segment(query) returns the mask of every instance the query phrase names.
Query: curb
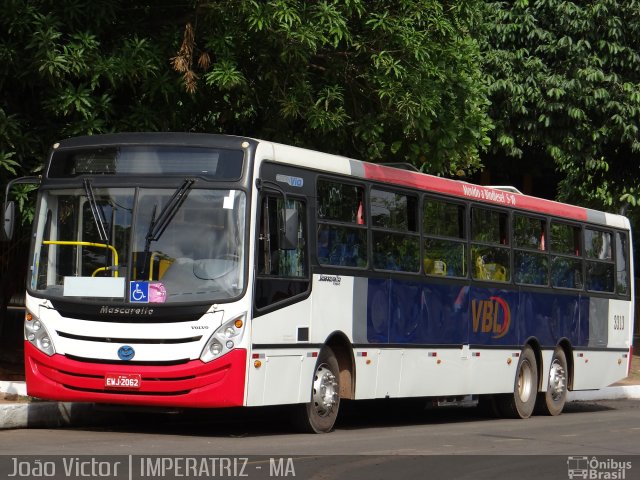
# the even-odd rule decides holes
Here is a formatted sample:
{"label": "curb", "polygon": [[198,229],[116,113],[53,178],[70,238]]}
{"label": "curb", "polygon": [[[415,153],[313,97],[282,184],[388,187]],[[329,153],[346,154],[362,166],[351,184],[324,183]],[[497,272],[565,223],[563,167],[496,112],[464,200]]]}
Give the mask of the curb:
{"label": "curb", "polygon": [[[30,403],[12,403],[0,404],[0,429],[37,428],[54,428],[72,426],[85,426],[117,422],[121,419],[116,412],[107,413],[96,409],[94,403],[62,402],[34,401]],[[568,392],[568,402],[627,399],[640,399],[640,385],[606,387],[599,390]],[[24,382],[0,382],[0,393],[5,393],[26,396],[26,386]]]}
{"label": "curb", "polygon": [[17,403],[0,405],[0,430],[5,429],[30,428],[54,428],[66,426],[77,426],[95,424],[96,420],[93,414],[93,404],[72,403],[62,402],[35,402],[33,403]]}
{"label": "curb", "polygon": [[6,381],[0,381],[0,393],[13,394],[11,395],[27,396],[26,384],[24,381],[20,382]]}

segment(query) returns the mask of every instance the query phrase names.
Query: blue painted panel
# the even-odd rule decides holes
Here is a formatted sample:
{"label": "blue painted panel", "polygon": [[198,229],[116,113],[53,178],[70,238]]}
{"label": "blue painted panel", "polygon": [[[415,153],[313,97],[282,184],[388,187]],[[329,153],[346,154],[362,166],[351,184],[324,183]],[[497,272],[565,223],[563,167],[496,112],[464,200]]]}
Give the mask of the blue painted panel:
{"label": "blue painted panel", "polygon": [[521,345],[530,337],[536,337],[543,346],[555,346],[560,338],[567,338],[575,346],[587,345],[589,340],[589,299],[578,295],[558,295],[551,293],[522,292],[497,288],[486,288],[386,279],[369,279],[368,284],[367,311],[367,341],[373,344],[461,344],[496,345]]}
{"label": "blue painted panel", "polygon": [[381,279],[370,279],[368,284],[367,307],[367,339],[369,343],[389,343],[389,327],[391,314],[389,304],[389,280]]}
{"label": "blue painted panel", "polygon": [[467,287],[430,284],[419,282],[409,282],[387,279],[370,279],[368,286],[367,311],[367,338],[370,343],[419,344],[429,343],[434,344],[459,344],[466,343],[468,338],[468,324],[466,320],[468,313]]}
{"label": "blue painted panel", "polygon": [[470,344],[493,345],[516,345],[520,343],[521,335],[519,331],[518,312],[518,292],[495,288],[480,288],[473,286],[470,290],[470,308],[468,319],[470,326]]}
{"label": "blue painted panel", "polygon": [[579,306],[580,302],[580,295],[558,295],[542,293],[521,292],[520,297],[520,306],[521,314],[519,319],[521,335],[521,343],[531,336],[536,337],[543,346],[555,346],[559,339],[566,337],[574,345],[580,345],[580,328],[581,314]]}

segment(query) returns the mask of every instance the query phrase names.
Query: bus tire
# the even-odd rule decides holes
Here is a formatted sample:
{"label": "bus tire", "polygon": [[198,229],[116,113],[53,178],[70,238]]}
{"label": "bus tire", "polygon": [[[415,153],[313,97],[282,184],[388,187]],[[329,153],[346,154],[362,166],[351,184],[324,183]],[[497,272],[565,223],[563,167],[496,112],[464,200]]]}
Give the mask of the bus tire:
{"label": "bus tire", "polygon": [[535,410],[537,414],[555,416],[561,414],[566,402],[568,389],[567,383],[568,375],[568,367],[565,353],[561,347],[556,347],[554,351],[548,373],[548,386],[546,392],[538,393]]}
{"label": "bus tire", "polygon": [[513,394],[501,395],[499,401],[500,409],[504,417],[511,418],[519,418],[524,419],[530,417],[534,410],[536,402],[538,386],[538,381],[537,364],[534,352],[531,347],[527,345],[522,351],[518,363],[515,378]]}
{"label": "bus tire", "polygon": [[326,347],[321,350],[316,363],[312,384],[311,402],[295,406],[298,410],[294,416],[294,423],[299,430],[309,433],[329,433],[333,428],[339,411],[340,399],[339,369],[337,360],[331,348]]}

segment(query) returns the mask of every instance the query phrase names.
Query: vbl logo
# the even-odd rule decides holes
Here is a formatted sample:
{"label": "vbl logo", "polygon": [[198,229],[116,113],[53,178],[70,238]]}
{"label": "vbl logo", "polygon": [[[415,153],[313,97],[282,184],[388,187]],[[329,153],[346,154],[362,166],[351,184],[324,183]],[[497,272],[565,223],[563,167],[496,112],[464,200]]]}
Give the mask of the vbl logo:
{"label": "vbl logo", "polygon": [[493,296],[486,300],[472,300],[473,330],[476,333],[480,332],[485,333],[493,333],[492,338],[497,339],[504,337],[508,332],[511,320],[511,312],[508,304],[503,298]]}

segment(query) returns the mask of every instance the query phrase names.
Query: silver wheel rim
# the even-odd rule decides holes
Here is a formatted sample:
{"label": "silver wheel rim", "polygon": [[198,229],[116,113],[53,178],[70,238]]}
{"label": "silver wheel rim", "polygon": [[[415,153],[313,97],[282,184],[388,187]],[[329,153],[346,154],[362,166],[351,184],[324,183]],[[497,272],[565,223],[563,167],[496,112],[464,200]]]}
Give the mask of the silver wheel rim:
{"label": "silver wheel rim", "polygon": [[314,377],[313,388],[313,400],[316,411],[319,416],[324,417],[330,415],[334,410],[339,400],[338,391],[338,383],[335,376],[327,366],[324,364],[319,366]]}
{"label": "silver wheel rim", "polygon": [[548,391],[550,392],[552,400],[555,402],[561,400],[565,392],[566,386],[566,374],[564,369],[558,359],[554,359],[551,365],[549,373],[549,386]]}
{"label": "silver wheel rim", "polygon": [[520,400],[524,403],[527,403],[531,396],[533,389],[532,381],[533,377],[533,374],[530,362],[528,360],[524,360],[521,365],[518,376],[518,382],[517,389]]}

